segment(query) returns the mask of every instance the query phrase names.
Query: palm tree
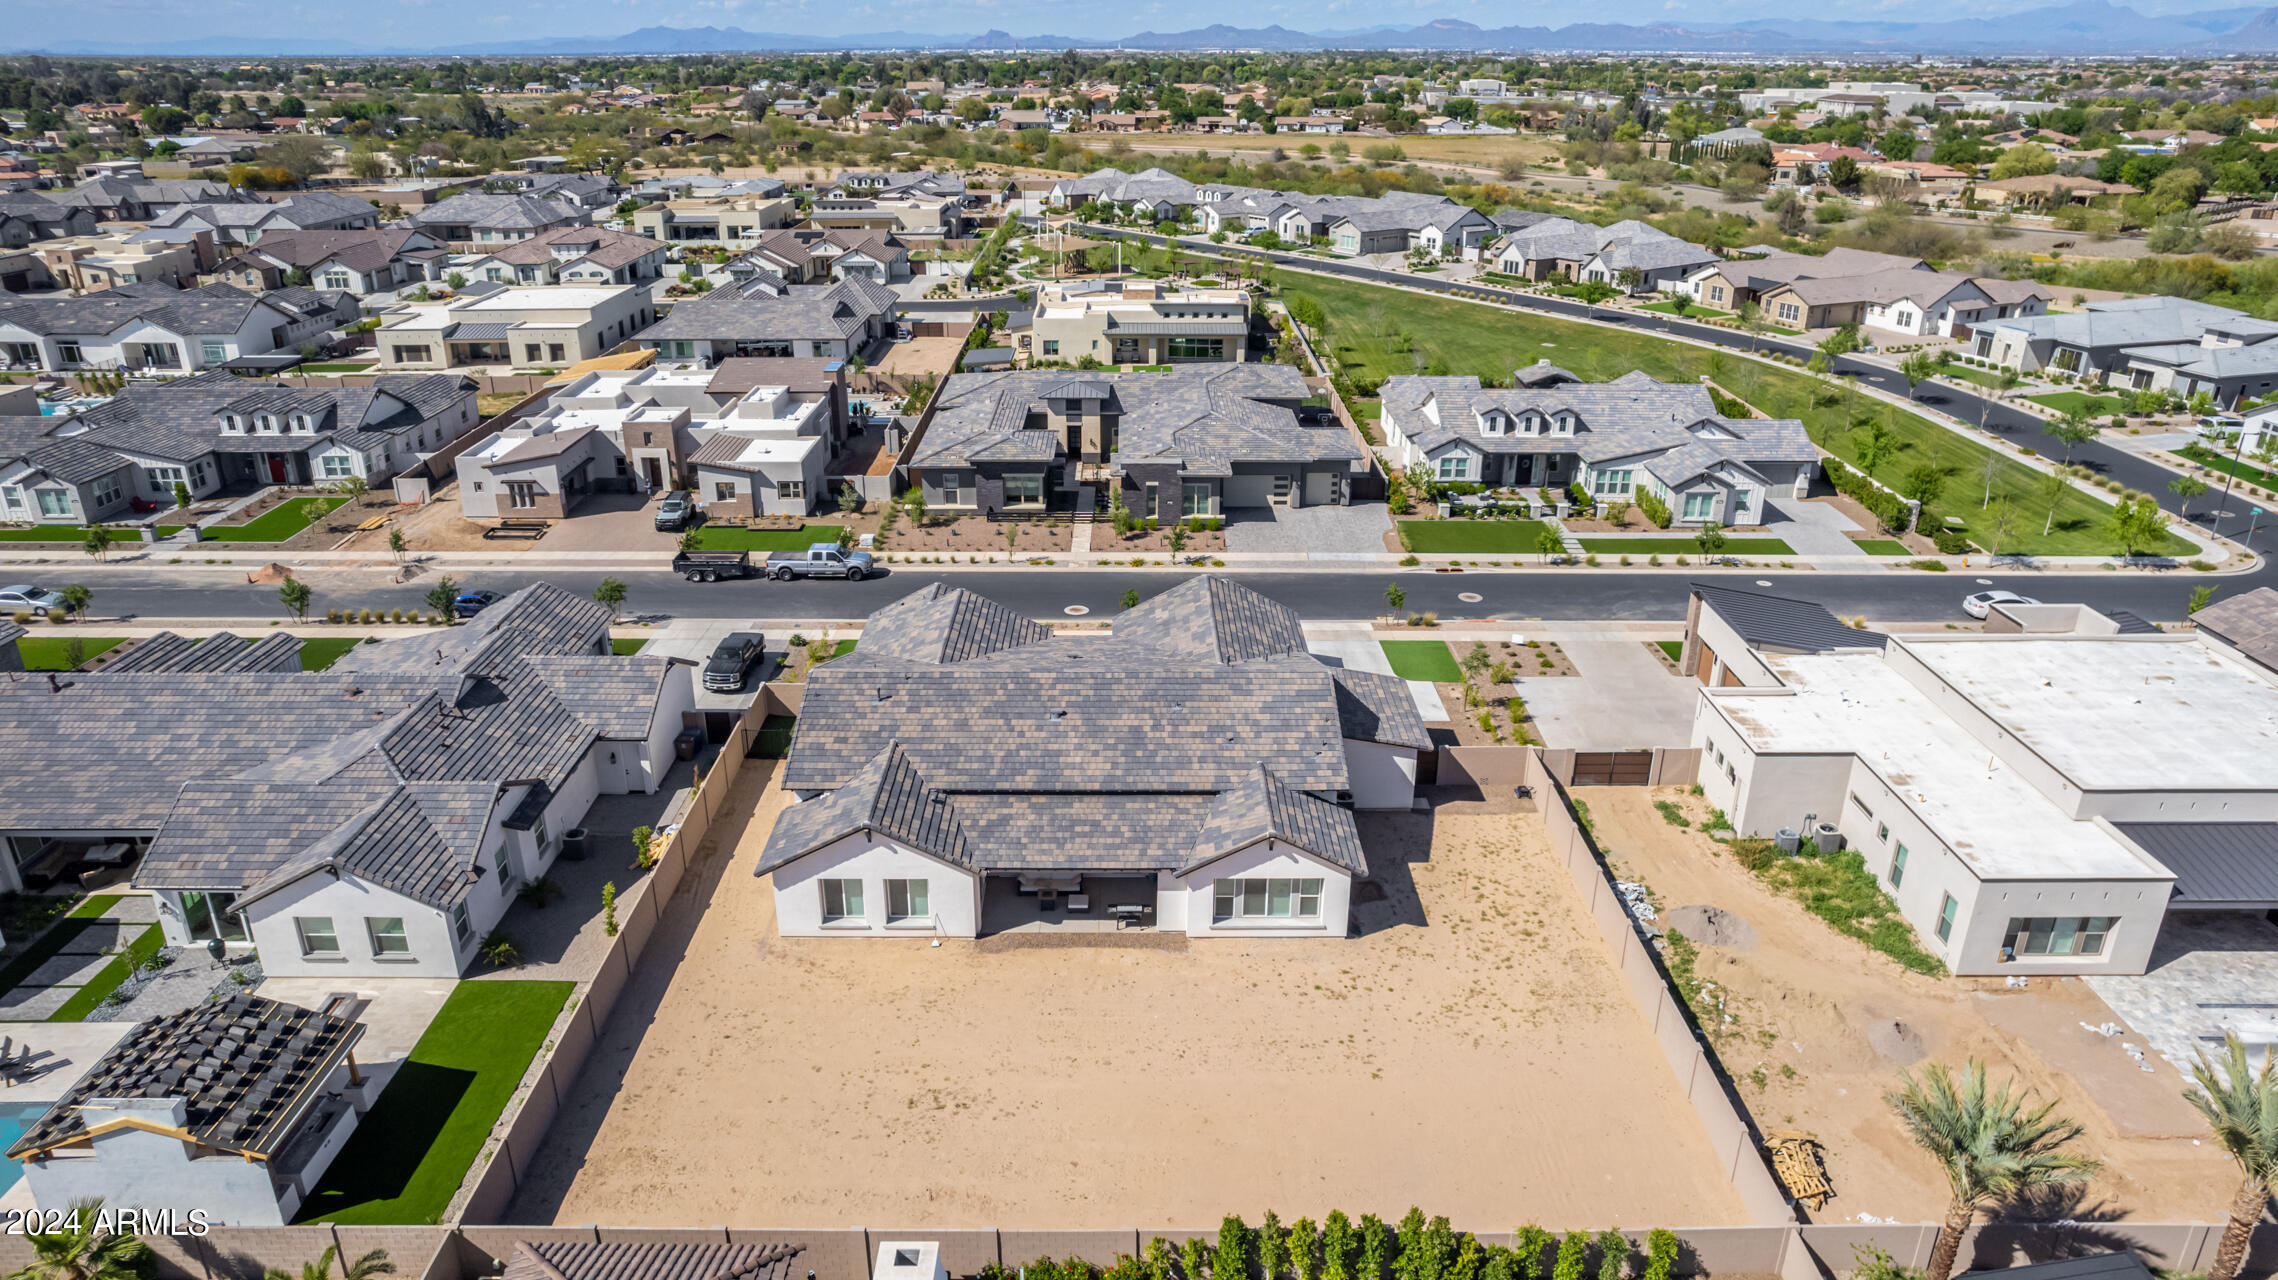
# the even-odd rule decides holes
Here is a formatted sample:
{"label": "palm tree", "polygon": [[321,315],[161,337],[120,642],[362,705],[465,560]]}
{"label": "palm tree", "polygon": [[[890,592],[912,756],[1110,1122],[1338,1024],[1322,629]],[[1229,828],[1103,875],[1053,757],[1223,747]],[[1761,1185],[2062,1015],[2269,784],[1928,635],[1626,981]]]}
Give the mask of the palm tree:
{"label": "palm tree", "polygon": [[[347,1264],[342,1280],[372,1280],[376,1277],[394,1275],[397,1269],[384,1248],[376,1248]],[[331,1268],[338,1255],[337,1245],[327,1246],[317,1261],[303,1264],[298,1280],[331,1280]],[[278,1268],[269,1268],[264,1273],[264,1280],[296,1280],[288,1273]]]}
{"label": "palm tree", "polygon": [[1949,1181],[1951,1199],[1926,1272],[1926,1280],[1950,1280],[1960,1240],[1982,1205],[2044,1189],[2084,1183],[2097,1171],[2099,1162],[2059,1150],[2082,1133],[2080,1126],[2054,1114],[2055,1101],[2028,1109],[2029,1095],[2007,1083],[1989,1092],[1984,1064],[1972,1059],[1965,1063],[1959,1082],[1944,1064],[1931,1063],[1919,1074],[1901,1072],[1901,1087],[1884,1096],[1915,1143],[1939,1161]]}
{"label": "palm tree", "polygon": [[36,1261],[10,1274],[6,1280],[144,1280],[154,1269],[155,1257],[150,1249],[133,1235],[122,1235],[110,1229],[100,1197],[72,1201],[63,1230],[29,1235]]}
{"label": "palm tree", "polygon": [[2185,1098],[2202,1114],[2220,1145],[2239,1165],[2244,1175],[2231,1204],[2230,1215],[2209,1276],[2210,1280],[2235,1280],[2244,1264],[2252,1233],[2264,1216],[2265,1205],[2278,1185],[2278,1053],[2266,1053],[2259,1072],[2249,1068],[2245,1046],[2235,1034],[2226,1033],[2220,1076],[2202,1048],[2193,1071],[2198,1091],[2185,1090]]}

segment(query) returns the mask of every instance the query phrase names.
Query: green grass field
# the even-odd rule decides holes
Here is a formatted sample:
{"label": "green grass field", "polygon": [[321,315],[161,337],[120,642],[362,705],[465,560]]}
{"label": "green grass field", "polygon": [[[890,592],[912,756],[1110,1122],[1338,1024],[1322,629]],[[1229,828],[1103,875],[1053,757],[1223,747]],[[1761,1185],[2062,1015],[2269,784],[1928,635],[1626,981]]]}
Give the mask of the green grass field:
{"label": "green grass field", "polygon": [[[1898,445],[1874,475],[1895,486],[1917,466],[1932,465],[1946,477],[1950,514],[1968,515],[1977,509],[1976,477],[1990,450],[1977,442],[1901,408],[1862,396],[1856,399],[1798,369],[1770,365],[1738,354],[1521,311],[1420,296],[1394,289],[1288,272],[1279,277],[1286,295],[1310,297],[1323,307],[1330,330],[1324,346],[1355,373],[1377,379],[1416,372],[1415,355],[1454,374],[1474,374],[1507,380],[1514,369],[1544,358],[1591,381],[1607,381],[1635,369],[1661,380],[1691,382],[1706,374],[1770,416],[1802,419],[1816,444],[1855,464],[1859,440],[1867,423],[1885,417]],[[1996,456],[1994,495],[2014,502],[2026,535],[2004,548],[2005,553],[2104,555],[2122,550],[2110,529],[2110,505],[2069,486],[2056,497],[2054,528],[2046,538],[2039,533],[2049,509],[2044,474],[2008,457]],[[2171,536],[2162,553],[2186,552],[2189,545]]]}
{"label": "green grass field", "polygon": [[1716,309],[1693,303],[1688,303],[1684,311],[1680,312],[1674,301],[1666,300],[1657,302],[1642,304],[1638,309],[1687,318],[1729,318],[1733,313]]}
{"label": "green grass field", "polygon": [[1680,660],[1683,648],[1683,641],[1658,641],[1653,642],[1673,663]]}
{"label": "green grass field", "polygon": [[83,644],[85,657],[90,659],[123,643],[121,637],[84,637],[45,635],[29,635],[18,640],[18,648],[27,670],[50,671],[64,671],[74,669],[67,651],[70,640],[77,639]]}
{"label": "green grass field", "polygon": [[2259,486],[2278,486],[2278,476],[2251,463],[2198,446],[2186,446],[2180,454],[2215,470]]}
{"label": "green grass field", "polygon": [[1387,640],[1379,642],[1396,675],[1403,679],[1438,682],[1457,682],[1463,680],[1462,672],[1447,644],[1438,640]]}
{"label": "green grass field", "polygon": [[[30,528],[0,529],[0,541],[79,544],[88,536],[89,528],[81,526],[43,525]],[[139,539],[139,535],[130,529],[113,525],[110,529],[117,544]]]}
{"label": "green grass field", "polygon": [[2024,398],[2062,413],[2080,411],[2095,417],[2127,412],[2132,406],[2131,402],[2112,396],[2094,395],[2077,391],[2063,391],[2026,397]]}
{"label": "green grass field", "polygon": [[423,1224],[439,1222],[574,986],[567,981],[468,981],[456,986],[302,1209],[299,1221],[365,1224]]}
{"label": "green grass field", "polygon": [[[1653,537],[1584,537],[1579,540],[1585,551],[1602,554],[1700,554],[1701,548],[1694,538],[1683,536]],[[1722,549],[1714,554],[1740,556],[1787,556],[1795,554],[1782,539],[1766,537],[1738,537],[1728,536]]]}
{"label": "green grass field", "polygon": [[1865,554],[1877,556],[1907,556],[1912,554],[1905,544],[1897,540],[1885,539],[1857,539],[1855,544],[1859,551]]}
{"label": "green grass field", "polygon": [[701,550],[744,550],[763,551],[804,550],[818,540],[836,543],[838,530],[834,525],[826,532],[813,527],[803,527],[796,529],[753,529],[705,526],[696,530]]}
{"label": "green grass field", "polygon": [[322,513],[327,514],[350,499],[342,496],[327,496],[316,498],[293,498],[247,523],[240,525],[209,526],[204,531],[205,540],[224,542],[273,543],[285,541],[305,529],[311,522],[307,508],[311,502],[322,503]]}
{"label": "green grass field", "polygon": [[2002,375],[1998,372],[1978,369],[1958,364],[1949,364],[1940,369],[1939,376],[1963,381],[1997,390],[2001,389]]}
{"label": "green grass field", "polygon": [[1449,520],[1406,520],[1397,522],[1402,544],[1417,554],[1453,554],[1457,553],[1515,555],[1537,553],[1539,536],[1549,527],[1539,520],[1467,519]]}
{"label": "green grass field", "polygon": [[629,656],[639,653],[648,642],[645,638],[613,638],[611,642],[613,654],[617,656]]}
{"label": "green grass field", "polygon": [[363,642],[362,638],[346,637],[320,637],[304,639],[301,654],[302,669],[307,672],[320,672],[328,669],[341,657]]}

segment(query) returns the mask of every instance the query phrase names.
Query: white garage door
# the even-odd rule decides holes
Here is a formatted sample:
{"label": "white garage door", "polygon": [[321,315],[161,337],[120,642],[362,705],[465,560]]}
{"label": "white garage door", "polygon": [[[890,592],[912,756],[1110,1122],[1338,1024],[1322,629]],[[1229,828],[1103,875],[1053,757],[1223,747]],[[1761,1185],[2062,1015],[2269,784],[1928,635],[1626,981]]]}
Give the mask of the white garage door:
{"label": "white garage door", "polygon": [[1304,488],[1304,503],[1309,506],[1334,504],[1339,500],[1338,485],[1339,475],[1332,471],[1314,471],[1306,474]]}
{"label": "white garage door", "polygon": [[1223,505],[1228,508],[1265,507],[1271,505],[1273,488],[1276,477],[1268,475],[1235,475],[1225,479],[1223,491]]}

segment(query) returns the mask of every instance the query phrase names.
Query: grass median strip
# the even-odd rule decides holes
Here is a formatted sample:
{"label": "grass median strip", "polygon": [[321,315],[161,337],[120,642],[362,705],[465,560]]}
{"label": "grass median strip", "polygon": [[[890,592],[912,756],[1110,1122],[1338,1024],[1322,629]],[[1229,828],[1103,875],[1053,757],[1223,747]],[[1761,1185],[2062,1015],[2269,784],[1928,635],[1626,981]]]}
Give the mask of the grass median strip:
{"label": "grass median strip", "polygon": [[1601,554],[1704,554],[1750,556],[1789,556],[1794,554],[1790,546],[1781,539],[1768,537],[1727,537],[1722,547],[1713,553],[1704,553],[1697,539],[1684,536],[1654,537],[1613,537],[1579,538],[1584,551]]}
{"label": "grass median strip", "polygon": [[1859,552],[1869,555],[1903,557],[1913,554],[1904,543],[1893,539],[1858,539],[1854,544]]}
{"label": "grass median strip", "polygon": [[793,529],[753,529],[719,526],[705,526],[696,530],[700,550],[742,550],[765,551],[804,550],[817,541],[837,543],[837,527],[832,527],[827,534],[809,527]]}
{"label": "grass median strip", "polygon": [[1438,640],[1387,640],[1379,642],[1395,674],[1403,679],[1436,682],[1457,682],[1463,679],[1462,673],[1447,644]]}
{"label": "grass median strip", "polygon": [[460,981],[301,1210],[300,1221],[363,1224],[422,1224],[439,1223],[574,987],[567,981],[483,981]]}
{"label": "grass median strip", "polygon": [[[1308,297],[1321,305],[1329,329],[1319,348],[1356,377],[1379,380],[1425,369],[1507,382],[1514,369],[1543,358],[1590,381],[1609,381],[1633,369],[1663,381],[1694,382],[1706,375],[1769,416],[1802,420],[1815,444],[1853,464],[1873,422],[1885,423],[1894,447],[1873,473],[1880,482],[1897,487],[1918,467],[1931,466],[1943,478],[1949,513],[1967,516],[1980,509],[1983,467],[1992,458],[1992,499],[2008,499],[2020,516],[2021,532],[2002,548],[2007,555],[2111,555],[2120,553],[2109,503],[2075,487],[2050,488],[2046,474],[1899,406],[1849,392],[1843,384],[1724,350],[1525,311],[1420,296],[1409,291],[1290,272],[1280,277],[1288,298]],[[2185,553],[2190,545],[2170,535],[2156,553]]]}
{"label": "grass median strip", "polygon": [[1416,554],[1440,554],[1463,553],[1511,555],[1536,553],[1540,548],[1539,539],[1548,526],[1539,520],[1459,519],[1455,520],[1408,520],[1399,522],[1398,529],[1402,545]]}

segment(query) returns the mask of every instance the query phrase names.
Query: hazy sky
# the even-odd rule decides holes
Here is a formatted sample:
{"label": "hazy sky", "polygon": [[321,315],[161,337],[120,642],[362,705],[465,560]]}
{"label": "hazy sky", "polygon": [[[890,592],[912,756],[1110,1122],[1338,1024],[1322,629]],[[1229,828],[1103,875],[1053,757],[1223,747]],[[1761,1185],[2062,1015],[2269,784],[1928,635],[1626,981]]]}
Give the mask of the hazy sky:
{"label": "hazy sky", "polygon": [[[1486,26],[1519,25],[1563,26],[1578,21],[1712,23],[1789,16],[1930,20],[1995,14],[2035,7],[2047,0],[1860,0],[1834,11],[1799,0],[1608,0],[1595,4],[1468,5],[1435,0],[1145,0],[1076,0],[1046,5],[1030,0],[966,0],[954,5],[866,0],[482,0],[357,0],[0,0],[0,47],[82,41],[112,44],[203,37],[258,30],[294,37],[409,47],[436,47],[537,37],[611,35],[650,25],[739,27],[753,31],[832,35],[886,30],[973,33],[992,27],[1023,35],[1042,33],[1109,38],[1145,30],[1174,31],[1222,22],[1239,26],[1281,25],[1302,30],[1344,30],[1453,17]],[[2252,0],[2139,0],[2135,7],[2147,13],[2214,9]]]}

